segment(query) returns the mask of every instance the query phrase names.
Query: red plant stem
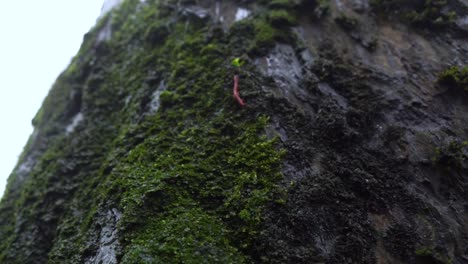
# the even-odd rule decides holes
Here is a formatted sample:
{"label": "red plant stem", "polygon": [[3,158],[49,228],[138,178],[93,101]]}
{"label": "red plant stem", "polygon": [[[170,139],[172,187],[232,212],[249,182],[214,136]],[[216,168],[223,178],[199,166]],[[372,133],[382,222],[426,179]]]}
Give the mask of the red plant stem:
{"label": "red plant stem", "polygon": [[233,96],[236,101],[238,102],[240,106],[244,106],[245,105],[244,101],[240,98],[238,85],[239,81],[239,78],[237,74],[236,76],[235,74],[234,79]]}

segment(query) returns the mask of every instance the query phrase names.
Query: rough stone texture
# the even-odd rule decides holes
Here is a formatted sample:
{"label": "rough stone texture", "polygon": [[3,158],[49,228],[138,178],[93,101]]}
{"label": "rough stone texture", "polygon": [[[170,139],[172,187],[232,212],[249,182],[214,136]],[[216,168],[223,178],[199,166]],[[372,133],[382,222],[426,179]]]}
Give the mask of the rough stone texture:
{"label": "rough stone texture", "polygon": [[[8,187],[0,206],[0,263],[407,263],[468,263],[468,160],[468,90],[467,84],[468,38],[464,22],[468,8],[465,1],[405,1],[278,1],[146,1],[126,0],[102,17],[94,29],[86,35],[81,49],[67,70],[61,74],[34,120],[35,130],[10,178]],[[240,77],[240,94],[248,106],[240,107],[232,97],[232,78],[235,74]],[[240,58],[244,63],[239,69],[231,65],[233,58]]]}

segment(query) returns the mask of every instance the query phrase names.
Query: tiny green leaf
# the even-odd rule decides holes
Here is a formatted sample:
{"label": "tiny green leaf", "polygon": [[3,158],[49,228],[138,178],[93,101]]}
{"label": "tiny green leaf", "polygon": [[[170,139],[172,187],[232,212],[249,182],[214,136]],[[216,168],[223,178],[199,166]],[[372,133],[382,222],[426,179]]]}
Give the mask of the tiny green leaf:
{"label": "tiny green leaf", "polygon": [[240,60],[242,59],[238,58],[236,58],[232,60],[231,64],[236,67],[238,68],[242,66],[244,63],[245,62]]}

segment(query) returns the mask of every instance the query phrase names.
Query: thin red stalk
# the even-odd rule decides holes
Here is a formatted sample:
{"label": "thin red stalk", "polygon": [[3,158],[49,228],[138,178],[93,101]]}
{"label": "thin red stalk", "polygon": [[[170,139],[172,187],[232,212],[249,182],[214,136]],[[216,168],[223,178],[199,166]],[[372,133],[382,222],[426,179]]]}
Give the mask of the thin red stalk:
{"label": "thin red stalk", "polygon": [[239,81],[239,78],[237,74],[236,76],[235,74],[234,79],[233,96],[236,101],[238,102],[240,106],[244,106],[245,105],[244,101],[240,98],[238,85]]}

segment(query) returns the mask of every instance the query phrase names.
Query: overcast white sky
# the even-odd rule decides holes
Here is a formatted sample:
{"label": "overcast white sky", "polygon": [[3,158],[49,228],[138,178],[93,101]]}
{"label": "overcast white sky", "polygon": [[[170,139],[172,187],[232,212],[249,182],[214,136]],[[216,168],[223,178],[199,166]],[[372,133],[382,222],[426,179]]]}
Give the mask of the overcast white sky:
{"label": "overcast white sky", "polygon": [[56,78],[66,67],[79,48],[84,34],[94,25],[101,9],[103,0],[0,0],[0,125],[0,197],[3,193],[7,178],[16,164],[18,158],[32,131],[31,121]]}

